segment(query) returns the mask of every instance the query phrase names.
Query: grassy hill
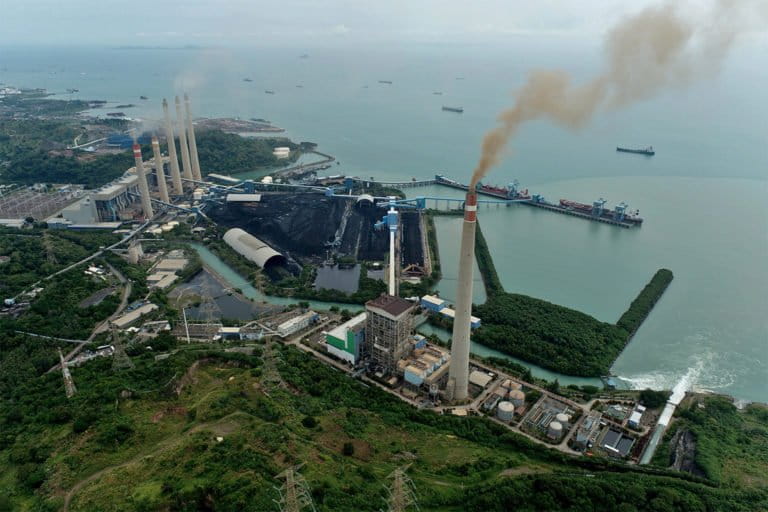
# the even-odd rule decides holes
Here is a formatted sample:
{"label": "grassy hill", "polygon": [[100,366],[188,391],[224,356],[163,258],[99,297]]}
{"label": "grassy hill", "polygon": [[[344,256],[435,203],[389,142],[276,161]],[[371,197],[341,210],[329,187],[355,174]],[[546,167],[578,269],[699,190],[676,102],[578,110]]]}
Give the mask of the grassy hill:
{"label": "grassy hill", "polygon": [[416,487],[421,510],[506,510],[513,503],[516,510],[760,510],[768,506],[768,493],[763,489],[716,486],[693,476],[656,469],[631,468],[602,460],[574,459],[534,444],[485,419],[442,416],[417,410],[378,389],[367,387],[290,347],[276,347],[276,364],[285,386],[267,385],[259,349],[253,357],[194,346],[158,362],[150,351],[134,351],[135,369],[114,371],[109,360],[96,360],[72,370],[79,392],[72,400],[65,399],[60,374],[45,375],[31,367],[10,382],[0,380],[0,510],[60,510],[67,504],[71,511],[150,510],[276,510],[278,473],[299,463],[319,511],[373,511],[385,508],[387,477],[396,468],[405,466]]}

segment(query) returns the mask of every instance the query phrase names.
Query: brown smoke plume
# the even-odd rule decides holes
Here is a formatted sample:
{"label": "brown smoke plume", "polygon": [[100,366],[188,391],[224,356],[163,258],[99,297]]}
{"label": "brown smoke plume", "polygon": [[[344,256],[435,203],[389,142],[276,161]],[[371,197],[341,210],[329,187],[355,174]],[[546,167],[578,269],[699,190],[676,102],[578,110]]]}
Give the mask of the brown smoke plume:
{"label": "brown smoke plume", "polygon": [[515,106],[502,112],[497,119],[499,124],[485,135],[482,144],[482,153],[469,185],[473,188],[492,167],[499,163],[505,146],[521,124],[535,119],[548,118],[570,129],[577,129],[587,122],[595,112],[603,108],[617,108],[649,97],[665,87],[684,84],[704,74],[717,71],[738,35],[752,25],[768,20],[765,4],[759,4],[760,0],[717,0],[714,7],[703,20],[684,19],[671,2],[660,6],[650,7],[622,21],[609,32],[605,44],[607,56],[606,71],[582,85],[574,85],[566,72],[558,70],[541,70],[532,72],[523,87],[518,92]]}

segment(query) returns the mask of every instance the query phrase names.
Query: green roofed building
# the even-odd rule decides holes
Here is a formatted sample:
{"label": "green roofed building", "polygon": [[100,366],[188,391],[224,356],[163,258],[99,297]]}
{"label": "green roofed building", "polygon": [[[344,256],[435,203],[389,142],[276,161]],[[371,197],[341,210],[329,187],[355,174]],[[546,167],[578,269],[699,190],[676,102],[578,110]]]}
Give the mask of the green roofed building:
{"label": "green roofed building", "polygon": [[366,313],[361,313],[330,331],[324,333],[326,340],[326,348],[328,352],[338,358],[349,362],[354,365],[360,359],[365,337],[365,331]]}

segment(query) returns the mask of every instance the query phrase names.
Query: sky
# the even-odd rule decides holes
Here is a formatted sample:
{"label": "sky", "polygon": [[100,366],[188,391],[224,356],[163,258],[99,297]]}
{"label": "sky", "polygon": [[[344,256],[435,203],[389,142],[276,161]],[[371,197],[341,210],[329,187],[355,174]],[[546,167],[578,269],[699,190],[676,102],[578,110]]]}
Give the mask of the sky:
{"label": "sky", "polygon": [[[434,43],[490,43],[511,37],[538,35],[564,37],[599,38],[621,16],[659,2],[655,0],[460,0],[283,0],[279,1],[249,0],[120,0],[18,0],[4,2],[0,11],[0,45],[97,45],[182,46],[186,45],[247,47],[275,45],[301,47],[365,44]],[[707,0],[687,0],[695,8]]]}

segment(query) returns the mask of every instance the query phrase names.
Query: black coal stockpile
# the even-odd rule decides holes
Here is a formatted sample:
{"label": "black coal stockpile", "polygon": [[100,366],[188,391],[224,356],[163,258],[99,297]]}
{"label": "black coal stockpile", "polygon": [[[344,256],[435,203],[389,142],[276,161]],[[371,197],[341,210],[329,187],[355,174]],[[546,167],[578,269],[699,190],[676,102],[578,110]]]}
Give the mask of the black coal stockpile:
{"label": "black coal stockpile", "polygon": [[424,266],[424,258],[421,234],[420,214],[414,211],[405,211],[401,213],[402,232],[401,253],[401,258],[403,266],[413,265]]}
{"label": "black coal stockpile", "polygon": [[330,198],[317,194],[298,193],[294,194],[263,194],[259,203],[229,203],[210,212],[210,216],[219,224],[228,228],[239,227],[268,243],[278,251],[289,252],[291,256],[301,258],[324,257],[328,242],[333,242],[346,210],[348,217],[339,252],[343,255],[355,256],[360,259],[380,259],[387,250],[387,232],[374,232],[373,224],[383,214],[382,209],[353,207],[349,200]]}

